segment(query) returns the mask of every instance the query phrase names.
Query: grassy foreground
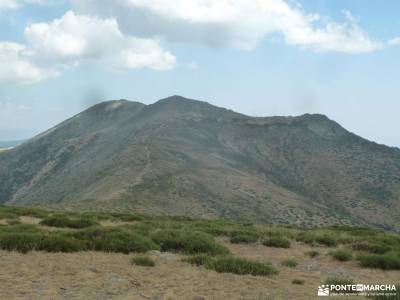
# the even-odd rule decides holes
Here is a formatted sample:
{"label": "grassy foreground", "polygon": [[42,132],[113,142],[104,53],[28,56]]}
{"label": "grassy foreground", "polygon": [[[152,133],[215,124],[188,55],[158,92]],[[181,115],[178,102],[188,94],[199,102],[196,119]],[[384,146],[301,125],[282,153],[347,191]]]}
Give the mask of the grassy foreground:
{"label": "grassy foreground", "polygon": [[[83,213],[50,211],[36,208],[0,206],[0,249],[25,253],[31,251],[64,252],[95,251],[125,253],[145,253],[151,250],[179,253],[187,256],[187,262],[221,272],[258,275],[263,276],[276,274],[277,270],[267,262],[261,263],[232,256],[228,248],[217,241],[217,237],[226,236],[232,244],[246,244],[259,243],[265,247],[288,249],[293,242],[307,244],[312,246],[334,247],[338,249],[330,252],[332,259],[342,262],[356,260],[360,267],[387,270],[400,270],[400,236],[394,233],[365,228],[337,227],[308,229],[267,225],[240,224],[225,220],[210,220],[179,217],[148,216],[137,214],[99,213]],[[29,224],[20,221],[24,216],[37,221]],[[282,266],[296,267],[296,262],[285,261]],[[311,257],[318,256],[318,251],[314,253],[305,253]]]}

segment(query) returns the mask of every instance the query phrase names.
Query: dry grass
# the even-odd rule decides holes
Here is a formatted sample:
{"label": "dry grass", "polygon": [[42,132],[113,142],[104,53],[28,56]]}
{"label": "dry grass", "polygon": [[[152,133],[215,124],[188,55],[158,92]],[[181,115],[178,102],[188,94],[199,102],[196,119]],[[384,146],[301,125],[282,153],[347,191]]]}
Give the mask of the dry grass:
{"label": "dry grass", "polygon": [[[267,248],[259,244],[230,244],[228,238],[220,239],[235,255],[261,261],[271,261],[275,266],[279,266],[280,262],[288,257],[294,257],[299,263],[297,269],[281,268],[278,275],[271,277],[242,276],[238,275],[218,273],[180,261],[181,255],[152,251],[149,256],[156,262],[155,268],[144,268],[133,266],[129,263],[130,255],[93,252],[71,253],[54,253],[32,252],[24,255],[14,252],[0,251],[0,281],[2,285],[0,292],[0,299],[169,299],[194,299],[197,295],[210,299],[314,299],[316,292],[316,287],[328,277],[339,276],[348,276],[358,282],[369,283],[397,283],[400,272],[362,269],[354,262],[339,263],[332,260],[327,254],[332,248],[317,248],[322,255],[312,259],[304,255],[304,252],[312,250],[310,246],[295,242],[290,249]],[[293,287],[292,280],[299,278],[304,280],[304,284]]]}
{"label": "dry grass", "polygon": [[[340,249],[343,245],[337,247],[317,246],[294,240],[295,231],[273,227],[268,230],[268,235],[283,234],[291,238],[291,248],[264,247],[262,239],[252,244],[234,244],[230,242],[231,237],[228,233],[223,237],[216,237],[215,241],[226,247],[233,256],[263,263],[270,262],[274,268],[278,269],[279,273],[269,277],[220,273],[182,261],[186,256],[182,254],[154,251],[150,251],[144,254],[156,263],[151,269],[130,264],[132,256],[119,253],[86,252],[68,253],[49,253],[32,251],[24,255],[13,251],[0,251],[0,299],[134,299],[226,299],[244,299],[248,300],[277,299],[315,299],[317,286],[329,278],[351,278],[356,282],[370,284],[397,284],[400,277],[400,271],[385,271],[361,268],[356,260],[341,262],[333,260],[329,254]],[[99,221],[107,232],[119,229],[117,225],[132,226],[146,235],[147,227],[161,221],[162,226],[176,226],[186,221],[175,219],[149,219],[142,223],[134,221],[130,222],[103,220]],[[196,230],[200,229],[217,235],[228,230],[230,225],[224,225],[197,220],[182,224]],[[55,228],[39,225],[41,219],[29,216],[19,216],[18,220],[22,223],[36,226],[40,229],[53,230]],[[298,264],[295,268],[282,267],[281,262],[288,259],[294,259]],[[304,254],[312,251],[318,251],[319,255],[314,258]],[[72,234],[78,234],[73,229],[61,229]],[[254,230],[253,226],[244,226],[245,230]],[[293,284],[298,281],[303,284]],[[209,237],[206,241],[213,239]]]}

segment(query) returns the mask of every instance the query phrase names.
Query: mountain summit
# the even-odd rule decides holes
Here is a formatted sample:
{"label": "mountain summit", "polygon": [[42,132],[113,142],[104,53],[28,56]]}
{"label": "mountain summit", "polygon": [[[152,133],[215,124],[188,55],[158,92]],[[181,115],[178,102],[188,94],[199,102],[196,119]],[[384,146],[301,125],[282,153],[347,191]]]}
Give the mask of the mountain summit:
{"label": "mountain summit", "polygon": [[251,117],[199,101],[173,96],[150,105],[122,100],[99,103],[13,149],[0,153],[0,204],[59,206],[69,208],[149,212],[159,214],[222,217],[251,221],[310,225],[326,225],[339,224],[372,225],[391,229],[400,228],[400,150],[370,142],[346,130],[324,115],[306,115],[295,117]]}

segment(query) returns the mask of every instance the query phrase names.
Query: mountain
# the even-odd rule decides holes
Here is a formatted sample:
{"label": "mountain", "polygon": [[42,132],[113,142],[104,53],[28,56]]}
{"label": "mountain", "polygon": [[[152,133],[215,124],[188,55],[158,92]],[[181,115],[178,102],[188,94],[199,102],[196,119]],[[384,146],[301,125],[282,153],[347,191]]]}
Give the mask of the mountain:
{"label": "mountain", "polygon": [[36,205],[67,208],[124,211],[134,210],[147,213],[232,218],[244,221],[312,225],[329,225],[336,224],[369,225],[392,229],[400,228],[400,150],[370,142],[346,130],[325,116],[308,114],[296,117],[251,117],[199,101],[173,96],[149,105],[123,100],[100,103],[13,149],[0,153],[0,204]]}

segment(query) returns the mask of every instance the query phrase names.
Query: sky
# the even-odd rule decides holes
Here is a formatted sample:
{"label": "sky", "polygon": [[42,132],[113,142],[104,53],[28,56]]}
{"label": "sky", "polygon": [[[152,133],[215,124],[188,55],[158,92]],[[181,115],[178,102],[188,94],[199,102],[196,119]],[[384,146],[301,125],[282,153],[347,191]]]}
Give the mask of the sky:
{"label": "sky", "polygon": [[127,99],[149,104],[174,94],[201,100],[253,116],[296,115],[307,113],[323,113],[349,130],[370,140],[391,146],[400,147],[400,96],[400,1],[396,0],[126,0],[0,0],[0,140],[26,139],[47,129],[100,101],[115,99]]}

